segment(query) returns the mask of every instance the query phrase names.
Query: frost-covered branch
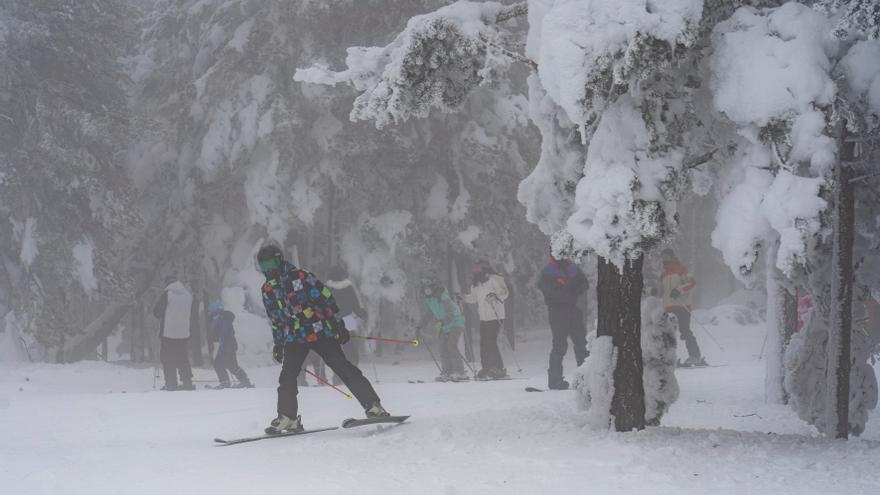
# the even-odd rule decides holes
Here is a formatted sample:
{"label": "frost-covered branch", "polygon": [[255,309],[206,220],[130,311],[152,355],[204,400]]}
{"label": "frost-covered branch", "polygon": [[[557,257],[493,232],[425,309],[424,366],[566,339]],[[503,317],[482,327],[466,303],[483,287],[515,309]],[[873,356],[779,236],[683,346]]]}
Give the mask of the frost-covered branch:
{"label": "frost-covered branch", "polygon": [[492,79],[496,73],[504,70],[515,57],[509,50],[504,49],[506,32],[499,27],[499,23],[527,13],[525,4],[506,6],[496,2],[477,2],[461,1],[430,13],[414,17],[408,22],[406,28],[384,47],[349,47],[346,61],[347,69],[338,72],[321,65],[297,70],[294,79],[301,82],[330,85],[348,83],[361,93],[356,100],[350,116],[352,120],[373,120],[378,128],[405,121],[411,117],[426,117],[432,110],[453,111],[460,106],[473,89]]}

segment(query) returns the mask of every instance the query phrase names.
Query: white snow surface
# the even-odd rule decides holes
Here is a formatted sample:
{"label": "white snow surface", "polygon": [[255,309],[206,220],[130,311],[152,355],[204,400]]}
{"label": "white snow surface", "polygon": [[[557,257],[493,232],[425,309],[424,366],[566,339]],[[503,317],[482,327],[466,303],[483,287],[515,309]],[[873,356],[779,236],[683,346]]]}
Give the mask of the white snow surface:
{"label": "white snow surface", "polygon": [[[590,429],[585,414],[576,406],[575,391],[524,393],[524,386],[546,387],[546,360],[551,341],[547,328],[526,332],[516,348],[525,381],[408,384],[407,379],[430,380],[437,372],[423,350],[413,349],[377,360],[378,391],[390,412],[413,415],[407,424],[380,432],[375,426],[216,448],[211,439],[258,434],[274,415],[278,366],[247,369],[257,389],[166,393],[153,390],[153,369],[92,362],[69,365],[29,364],[0,366],[0,493],[22,495],[178,494],[235,495],[284,491],[319,494],[562,494],[751,495],[872,494],[880,491],[880,415],[873,410],[863,437],[845,443],[821,438],[789,408],[763,402],[763,365],[757,358],[764,336],[762,324],[738,324],[743,308],[730,306],[695,312],[694,330],[710,362],[724,367],[675,371],[682,393],[659,427],[624,434]],[[301,414],[307,427],[333,426],[346,417],[362,415],[357,404],[322,386],[301,389]],[[197,379],[214,379],[212,369],[195,369]],[[723,352],[706,337],[703,324],[725,348]],[[369,358],[364,358],[364,370],[373,381]],[[566,371],[574,370],[570,353],[565,359]]]}

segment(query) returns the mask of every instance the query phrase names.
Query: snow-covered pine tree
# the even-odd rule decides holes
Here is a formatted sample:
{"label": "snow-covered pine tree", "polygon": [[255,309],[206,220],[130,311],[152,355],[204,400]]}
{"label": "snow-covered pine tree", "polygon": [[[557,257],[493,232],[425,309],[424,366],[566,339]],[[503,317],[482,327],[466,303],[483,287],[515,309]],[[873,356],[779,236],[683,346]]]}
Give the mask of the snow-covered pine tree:
{"label": "snow-covered pine tree", "polygon": [[[667,239],[675,227],[674,203],[686,191],[688,169],[711,159],[716,130],[710,116],[699,115],[700,95],[707,91],[699,76],[702,48],[708,45],[708,36],[720,12],[730,11],[738,2],[714,2],[704,11],[702,1],[661,4],[643,2],[534,1],[506,6],[495,2],[461,2],[412,19],[390,44],[382,47],[348,49],[347,69],[336,73],[321,65],[296,72],[300,81],[325,84],[350,83],[360,92],[350,118],[374,120],[379,128],[429,114],[430,110],[453,111],[463,102],[462,94],[485,82],[504,58],[538,66],[530,81],[531,116],[542,132],[542,156],[535,171],[520,187],[519,199],[527,208],[527,219],[536,222],[545,234],[554,235],[554,251],[559,255],[591,250],[600,254],[607,277],[624,277],[620,282],[605,284],[632,288],[629,299],[616,297],[615,304],[600,305],[600,320],[607,322],[604,332],[616,335],[623,355],[614,360],[621,379],[633,382],[616,390],[617,429],[642,428],[645,416],[638,412],[642,398],[639,338],[640,259],[645,251]],[[505,22],[527,12],[530,19],[526,59],[507,44]]]}
{"label": "snow-covered pine tree", "polygon": [[109,305],[123,307],[130,298],[131,286],[124,275],[127,256],[122,241],[140,222],[131,207],[128,178],[122,165],[132,119],[125,105],[125,76],[117,63],[130,37],[132,16],[121,0],[78,2],[48,0],[39,2],[12,0],[0,5],[0,70],[3,74],[0,102],[0,213],[0,255],[3,259],[0,280],[0,297],[12,310],[6,322],[30,337],[35,345],[34,358],[42,348],[51,360],[64,361],[83,335],[83,329]]}
{"label": "snow-covered pine tree", "polygon": [[[713,44],[714,103],[737,126],[740,137],[737,152],[726,175],[726,193],[719,212],[713,242],[736,275],[747,283],[754,280],[759,253],[773,259],[768,271],[779,269],[791,283],[806,286],[817,302],[812,327],[795,337],[795,345],[787,351],[785,387],[801,417],[817,426],[823,432],[846,437],[844,430],[862,431],[864,414],[850,410],[848,422],[835,419],[848,416],[844,410],[850,394],[836,391],[848,383],[870,384],[857,375],[865,368],[856,365],[850,378],[848,344],[835,336],[845,339],[851,304],[847,303],[853,282],[851,262],[830,254],[852,252],[840,243],[848,237],[853,218],[839,196],[850,196],[841,185],[851,184],[834,174],[849,173],[839,168],[848,161],[839,157],[848,140],[837,141],[845,127],[865,131],[875,120],[870,111],[870,86],[876,65],[864,58],[873,48],[865,33],[854,30],[839,40],[829,35],[836,29],[839,36],[843,26],[864,26],[863,22],[834,24],[831,18],[802,4],[791,2],[774,9],[743,8],[716,28]],[[768,369],[768,397],[777,401],[785,395],[778,387],[775,353]],[[774,343],[781,342],[779,325],[770,325]],[[768,283],[768,297],[776,299],[775,285]],[[845,16],[864,18],[848,9]],[[774,345],[770,352],[779,352],[782,345]],[[816,369],[827,382],[817,379]],[[868,103],[857,109],[858,102]]]}

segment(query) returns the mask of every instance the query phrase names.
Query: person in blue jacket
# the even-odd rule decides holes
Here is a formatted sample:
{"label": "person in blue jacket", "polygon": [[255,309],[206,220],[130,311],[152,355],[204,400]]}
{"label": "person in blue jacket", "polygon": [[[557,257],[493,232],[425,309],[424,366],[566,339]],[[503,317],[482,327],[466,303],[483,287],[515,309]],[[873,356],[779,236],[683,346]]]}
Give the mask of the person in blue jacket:
{"label": "person in blue jacket", "polygon": [[441,285],[439,281],[433,278],[425,278],[422,283],[422,289],[428,311],[422,321],[422,325],[433,318],[438,334],[439,350],[441,365],[441,373],[435,381],[464,381],[469,380],[469,376],[465,373],[462,358],[458,348],[458,343],[464,330],[465,322],[461,309],[456,302],[452,300],[447,289]]}
{"label": "person in blue jacket", "polygon": [[235,316],[232,312],[224,310],[220,302],[212,302],[208,308],[210,317],[213,340],[218,343],[213,365],[219,380],[219,388],[227,388],[231,387],[229,373],[233,374],[238,382],[237,388],[249,388],[253,387],[246,373],[238,364],[236,355],[238,347],[233,324]]}

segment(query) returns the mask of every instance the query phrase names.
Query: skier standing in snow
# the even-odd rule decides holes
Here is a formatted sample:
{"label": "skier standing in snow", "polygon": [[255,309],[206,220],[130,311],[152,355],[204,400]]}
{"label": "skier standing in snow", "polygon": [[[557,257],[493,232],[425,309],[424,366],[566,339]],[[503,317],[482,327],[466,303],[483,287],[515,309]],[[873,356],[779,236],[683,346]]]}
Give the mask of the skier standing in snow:
{"label": "skier standing in snow", "polygon": [[663,250],[661,254],[663,266],[663,272],[660,279],[663,292],[664,311],[677,315],[680,337],[685,342],[689,357],[684,361],[683,366],[705,366],[706,362],[702,356],[697,340],[690,326],[692,297],[696,282],[694,277],[676,256],[672,249],[667,248]]}
{"label": "skier standing in snow", "polygon": [[542,293],[547,307],[552,336],[552,347],[549,360],[548,377],[548,389],[564,390],[569,388],[569,383],[564,380],[562,362],[567,350],[567,341],[571,339],[577,364],[581,365],[588,355],[586,347],[586,328],[583,315],[577,304],[580,297],[588,288],[588,282],[586,277],[577,265],[569,260],[557,260],[551,255],[539,278],[538,286]]}
{"label": "skier standing in snow", "polygon": [[509,296],[508,289],[502,277],[494,272],[486,260],[479,260],[473,267],[473,283],[471,292],[462,296],[464,302],[477,305],[480,324],[480,353],[482,369],[477,373],[477,379],[502,379],[508,377],[497,342],[498,337],[505,314],[504,300]]}
{"label": "skier standing in snow", "polygon": [[[195,390],[192,381],[193,376],[188,355],[188,345],[190,337],[190,321],[193,296],[175,276],[168,276],[165,280],[166,287],[153,309],[154,316],[160,320],[160,360],[163,366],[165,385],[162,389],[167,391],[184,390]],[[178,372],[181,380],[178,385]]]}
{"label": "skier standing in snow", "polygon": [[314,350],[340,378],[362,405],[368,418],[389,416],[372,386],[359,369],[347,360],[341,346],[349,341],[350,335],[341,316],[333,294],[314,274],[299,268],[284,259],[281,251],[277,246],[269,245],[260,249],[257,256],[258,268],[267,277],[262,289],[263,302],[272,327],[274,345],[272,357],[283,366],[279,378],[277,411],[278,415],[264,431],[270,434],[303,430],[297,402],[297,377],[309,353]]}
{"label": "skier standing in snow", "polygon": [[434,320],[438,331],[439,350],[441,365],[441,373],[435,380],[440,382],[455,381],[466,381],[470,379],[465,372],[461,355],[458,349],[458,342],[464,330],[465,322],[463,315],[457,303],[452,300],[447,289],[433,276],[422,280],[422,289],[427,309],[419,326],[424,327],[428,321]]}
{"label": "skier standing in snow", "polygon": [[[347,329],[351,334],[359,331],[367,317],[367,312],[363,309],[357,290],[345,270],[340,264],[330,269],[330,279],[325,281],[325,285],[331,289]],[[344,353],[350,362],[356,366],[359,364],[360,351],[359,347],[360,343],[356,338],[343,345]],[[339,376],[334,376],[333,383],[339,384]]]}
{"label": "skier standing in snow", "polygon": [[235,316],[232,312],[224,310],[220,301],[209,304],[209,310],[213,339],[218,345],[213,365],[219,380],[219,388],[230,388],[229,371],[233,374],[239,383],[238,387],[249,388],[253,387],[245,371],[238,365],[236,353],[238,348],[233,323]]}

